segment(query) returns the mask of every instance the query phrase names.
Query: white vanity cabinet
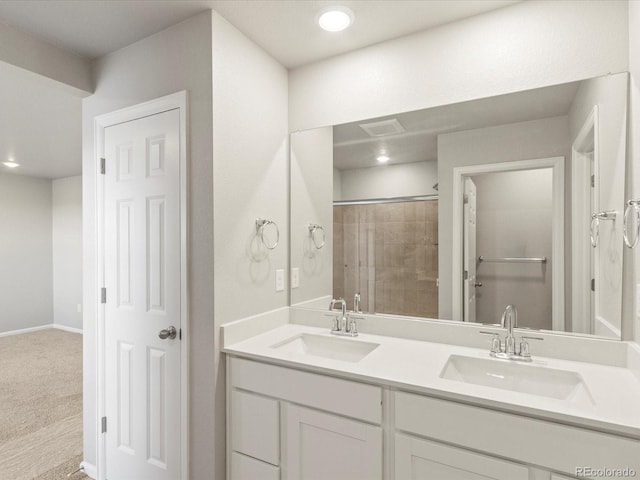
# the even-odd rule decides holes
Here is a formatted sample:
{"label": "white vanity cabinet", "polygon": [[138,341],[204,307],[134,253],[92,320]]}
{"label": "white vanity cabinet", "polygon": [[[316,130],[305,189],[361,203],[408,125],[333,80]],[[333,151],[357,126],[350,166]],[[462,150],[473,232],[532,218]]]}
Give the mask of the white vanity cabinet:
{"label": "white vanity cabinet", "polygon": [[228,401],[228,479],[237,480],[484,480],[568,480],[575,477],[577,467],[629,468],[640,474],[640,440],[599,432],[593,430],[399,390],[385,385],[374,385],[230,356],[227,363]]}
{"label": "white vanity cabinet", "polygon": [[395,479],[474,480],[529,480],[529,469],[525,466],[473,452],[402,434],[395,434]]}
{"label": "white vanity cabinet", "polygon": [[228,385],[228,478],[232,480],[383,480],[382,387],[231,357],[227,363]]}

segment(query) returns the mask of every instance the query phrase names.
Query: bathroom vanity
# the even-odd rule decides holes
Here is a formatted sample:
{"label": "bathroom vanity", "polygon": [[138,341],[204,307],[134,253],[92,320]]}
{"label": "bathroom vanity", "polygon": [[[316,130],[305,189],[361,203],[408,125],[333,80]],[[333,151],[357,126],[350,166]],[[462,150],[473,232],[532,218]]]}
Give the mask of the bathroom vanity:
{"label": "bathroom vanity", "polygon": [[[449,324],[395,319],[396,333],[388,330],[379,316],[366,316],[359,322],[360,336],[345,339],[330,334],[331,319],[314,311],[288,308],[223,326],[224,351],[227,355],[228,469],[229,479],[454,479],[555,480],[571,478],[622,478],[640,474],[640,382],[637,365],[640,354],[632,344],[547,334],[532,347],[533,361],[528,364],[489,357],[489,338],[471,325],[453,326]],[[599,352],[585,362],[585,348]]]}

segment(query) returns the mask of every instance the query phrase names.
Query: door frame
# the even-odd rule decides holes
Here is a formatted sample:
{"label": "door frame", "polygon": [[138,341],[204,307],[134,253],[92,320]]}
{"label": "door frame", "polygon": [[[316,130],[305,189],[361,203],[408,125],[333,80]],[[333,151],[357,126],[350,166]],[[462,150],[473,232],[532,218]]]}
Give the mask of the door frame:
{"label": "door frame", "polygon": [[[94,158],[97,166],[94,177],[95,195],[96,240],[95,245],[95,285],[100,289],[104,284],[104,199],[105,191],[104,178],[99,168],[105,147],[105,128],[119,124],[176,109],[179,109],[180,127],[179,137],[180,141],[180,238],[181,246],[180,263],[181,341],[180,418],[181,472],[182,478],[188,478],[189,452],[189,329],[188,302],[188,245],[187,240],[188,208],[187,186],[188,170],[188,150],[187,146],[188,118],[188,95],[185,90],[176,93],[94,117],[94,141],[95,147]],[[105,304],[100,303],[100,295],[97,295],[96,356],[96,425],[96,467],[98,480],[105,480],[107,471],[106,458],[106,437],[101,431],[101,420],[105,415],[106,400],[105,345]]]}
{"label": "door frame", "polygon": [[461,280],[462,276],[463,206],[463,177],[479,174],[547,168],[552,168],[553,175],[552,186],[553,195],[552,218],[553,227],[552,234],[552,325],[553,331],[564,331],[565,324],[564,311],[565,306],[564,269],[564,177],[565,157],[551,157],[545,158],[457,167],[453,169],[453,189],[452,217],[453,221],[452,244],[452,320],[462,320],[463,285]]}

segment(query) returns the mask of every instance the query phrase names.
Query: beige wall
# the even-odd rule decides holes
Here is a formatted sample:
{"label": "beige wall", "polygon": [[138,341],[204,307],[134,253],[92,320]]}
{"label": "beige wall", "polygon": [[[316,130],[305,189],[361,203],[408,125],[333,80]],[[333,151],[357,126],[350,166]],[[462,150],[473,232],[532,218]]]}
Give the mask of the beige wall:
{"label": "beige wall", "polygon": [[0,333],[52,324],[52,278],[51,180],[12,174],[2,174],[0,178],[0,302],[2,309],[0,316]]}
{"label": "beige wall", "polygon": [[52,216],[53,274],[53,324],[82,330],[82,313],[77,308],[82,301],[82,176],[76,176],[52,180]]}
{"label": "beige wall", "polygon": [[519,3],[508,7],[335,57],[291,70],[289,93],[290,131],[294,131],[349,122],[562,83],[628,70],[629,63],[627,1],[558,0],[554,1],[533,0]]}

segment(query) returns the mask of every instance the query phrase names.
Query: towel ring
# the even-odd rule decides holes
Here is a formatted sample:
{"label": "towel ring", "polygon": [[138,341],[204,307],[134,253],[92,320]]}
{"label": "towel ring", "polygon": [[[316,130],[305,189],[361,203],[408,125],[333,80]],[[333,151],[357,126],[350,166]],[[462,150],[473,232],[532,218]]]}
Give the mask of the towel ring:
{"label": "towel ring", "polygon": [[[256,229],[257,233],[260,237],[261,241],[265,248],[270,250],[274,250],[277,246],[279,242],[280,233],[277,225],[274,221],[266,219],[262,219],[258,218],[255,223],[256,223]],[[270,245],[265,241],[264,234],[264,230],[270,225],[274,225],[276,232],[276,239],[274,243]]]}
{"label": "towel ring", "polygon": [[590,232],[590,239],[592,247],[595,248],[598,246],[599,240],[599,226],[601,220],[615,220],[617,213],[616,211],[602,211],[591,215]]}
{"label": "towel ring", "polygon": [[[640,200],[628,200],[625,210],[623,220],[623,237],[625,244],[628,248],[633,248],[637,245],[640,238]],[[636,218],[636,227],[635,238],[631,242],[628,235],[628,216],[629,212],[632,208],[635,212]]]}
{"label": "towel ring", "polygon": [[[308,227],[310,236],[313,242],[316,249],[320,249],[324,247],[326,242],[326,235],[323,226],[316,224],[309,224]],[[321,241],[319,242],[315,232],[319,232],[318,231],[322,233]]]}

